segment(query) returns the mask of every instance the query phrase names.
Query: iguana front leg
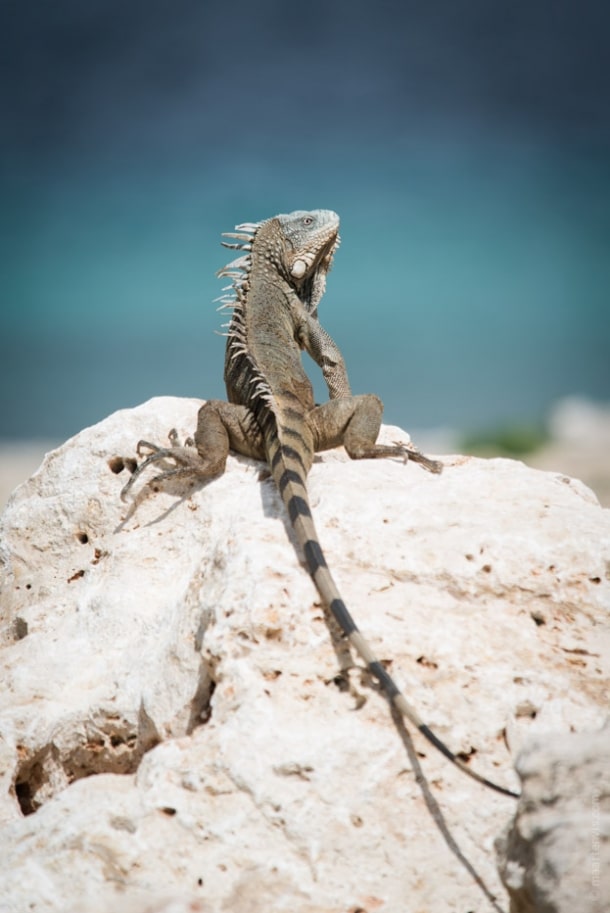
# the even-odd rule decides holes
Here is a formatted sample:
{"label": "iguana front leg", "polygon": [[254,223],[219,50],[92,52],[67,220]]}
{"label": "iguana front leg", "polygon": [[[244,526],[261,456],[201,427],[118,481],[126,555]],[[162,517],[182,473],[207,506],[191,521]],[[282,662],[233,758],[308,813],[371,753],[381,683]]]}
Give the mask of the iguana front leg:
{"label": "iguana front leg", "polygon": [[297,323],[298,327],[297,340],[301,348],[306,350],[320,367],[327,385],[330,399],[351,396],[351,390],[343,357],[338,346],[321,325],[318,319],[305,311],[300,304],[297,304],[298,314]]}

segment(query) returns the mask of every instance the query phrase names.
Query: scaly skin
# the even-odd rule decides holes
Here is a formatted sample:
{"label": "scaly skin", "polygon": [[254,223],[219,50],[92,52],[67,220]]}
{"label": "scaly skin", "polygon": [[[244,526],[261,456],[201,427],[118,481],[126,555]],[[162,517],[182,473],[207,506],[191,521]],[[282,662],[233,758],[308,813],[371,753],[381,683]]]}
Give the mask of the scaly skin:
{"label": "scaly skin", "polygon": [[[233,308],[226,349],[225,378],[229,402],[209,401],[200,408],[194,446],[178,447],[174,435],[170,449],[141,441],[137,450],[149,452],[121,493],[123,498],[144,469],[152,463],[171,459],[176,467],[162,472],[154,481],[187,474],[206,480],[223,473],[229,449],[267,462],[284,503],[315,586],[347,638],[386,693],[388,700],[442,753],[469,776],[502,794],[517,795],[485,778],[463,763],[423,722],[382,665],[358,629],[342,599],[325,560],[310,510],[306,480],[315,453],[342,445],[352,459],[391,457],[413,460],[432,472],[440,472],[443,465],[426,457],[411,445],[377,445],[383,408],[378,396],[351,394],[344,362],[337,347],[318,322],[317,311],[338,241],[339,218],[333,211],[318,210],[281,215],[260,223],[242,225],[226,236],[237,242],[224,245],[242,251],[242,255],[218,273],[232,280],[231,294],[222,297],[223,307]],[[331,401],[315,407],[312,386],[302,366],[300,349],[306,350],[322,369]]]}

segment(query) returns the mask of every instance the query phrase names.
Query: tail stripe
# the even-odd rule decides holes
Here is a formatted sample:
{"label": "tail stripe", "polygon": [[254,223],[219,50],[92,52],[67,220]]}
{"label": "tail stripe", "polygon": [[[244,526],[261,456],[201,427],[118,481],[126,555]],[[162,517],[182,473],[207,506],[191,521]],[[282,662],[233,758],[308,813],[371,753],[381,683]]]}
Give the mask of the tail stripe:
{"label": "tail stripe", "polygon": [[307,468],[306,468],[301,454],[295,449],[287,445],[283,444],[279,446],[272,458],[270,464],[272,471],[276,470],[278,465],[283,461],[287,459],[296,461],[302,468],[305,476],[307,473]]}
{"label": "tail stripe", "polygon": [[379,682],[382,688],[385,692],[389,700],[393,701],[400,693],[399,689],[392,678],[380,662],[376,660],[368,665],[371,673]]}
{"label": "tail stripe", "polygon": [[447,758],[454,763],[459,760],[454,754],[429,728],[426,724],[423,723],[418,726],[419,731]]}
{"label": "tail stripe", "polygon": [[285,469],[278,483],[278,487],[281,495],[283,495],[285,489],[288,484],[293,483],[300,485],[303,488],[305,488],[305,484],[300,474],[294,470],[290,469]]}
{"label": "tail stripe", "polygon": [[327,568],[327,564],[319,543],[315,539],[310,539],[304,544],[303,549],[308,567],[312,576],[314,576],[320,568]]}
{"label": "tail stripe", "polygon": [[285,424],[280,427],[281,433],[283,437],[291,437],[297,440],[301,443],[301,446],[303,446],[303,438],[301,432],[297,429]]}
{"label": "tail stripe", "polygon": [[342,599],[334,598],[329,606],[332,613],[345,635],[349,637],[353,633],[358,631],[357,625],[349,612]]}
{"label": "tail stripe", "polygon": [[[301,424],[303,419],[303,415],[300,403],[297,409],[286,404],[287,393],[284,390],[283,399],[282,416],[297,423],[297,425]],[[293,394],[289,394],[288,398],[296,399]]]}
{"label": "tail stripe", "polygon": [[288,502],[288,510],[291,521],[294,523],[298,516],[302,516],[311,517],[311,510],[306,500],[302,497],[297,495],[293,495]]}

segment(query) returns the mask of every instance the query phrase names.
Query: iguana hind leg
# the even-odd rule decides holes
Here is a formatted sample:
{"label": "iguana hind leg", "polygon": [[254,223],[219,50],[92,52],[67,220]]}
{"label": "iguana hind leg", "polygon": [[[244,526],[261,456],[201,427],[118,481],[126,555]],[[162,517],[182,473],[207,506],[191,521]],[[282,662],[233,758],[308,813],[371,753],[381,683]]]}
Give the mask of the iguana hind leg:
{"label": "iguana hind leg", "polygon": [[[259,428],[251,411],[245,407],[216,400],[209,400],[199,410],[194,442],[189,439],[180,447],[175,429],[169,432],[170,447],[160,447],[147,441],[139,441],[137,448],[138,456],[144,450],[149,452],[137,467],[120,494],[123,500],[143,471],[151,465],[161,463],[162,471],[153,478],[149,484],[162,482],[170,479],[185,478],[206,481],[220,475],[224,472],[229,449],[256,459],[265,460],[263,441]],[[168,467],[168,462],[174,465]]]}
{"label": "iguana hind leg", "polygon": [[316,452],[343,445],[351,459],[382,458],[395,457],[412,460],[419,463],[429,471],[437,473],[442,472],[442,463],[431,459],[423,454],[412,444],[397,443],[392,445],[384,445],[376,443],[380,428],[383,411],[383,403],[375,394],[365,394],[335,399],[313,409],[307,416],[314,436],[314,445]]}

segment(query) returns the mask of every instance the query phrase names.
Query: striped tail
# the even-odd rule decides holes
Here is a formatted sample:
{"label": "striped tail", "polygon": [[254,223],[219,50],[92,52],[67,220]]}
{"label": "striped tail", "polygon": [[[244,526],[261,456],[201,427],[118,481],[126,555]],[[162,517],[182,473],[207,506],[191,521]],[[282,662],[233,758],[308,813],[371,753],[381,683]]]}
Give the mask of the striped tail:
{"label": "striped tail", "polygon": [[[501,794],[518,798],[518,794],[495,783],[473,770],[450,750],[421,719],[415,710],[408,702],[360,632],[350,613],[342,599],[328,567],[320,545],[310,509],[306,484],[306,477],[309,467],[300,452],[305,442],[301,440],[301,448],[282,443],[274,433],[268,440],[268,456],[272,474],[283,500],[304,555],[309,572],[322,599],[332,613],[350,644],[366,664],[371,674],[376,678],[391,704],[422,733],[425,738],[451,762],[470,777]],[[289,433],[296,443],[301,434],[295,429],[290,429]]]}

